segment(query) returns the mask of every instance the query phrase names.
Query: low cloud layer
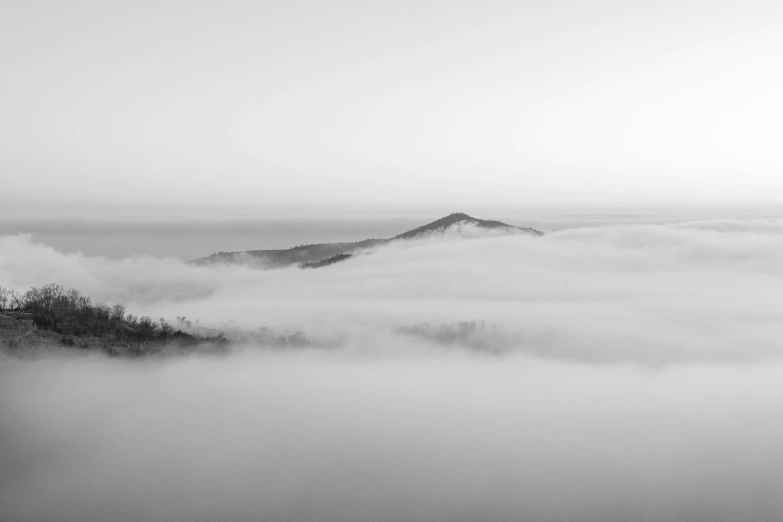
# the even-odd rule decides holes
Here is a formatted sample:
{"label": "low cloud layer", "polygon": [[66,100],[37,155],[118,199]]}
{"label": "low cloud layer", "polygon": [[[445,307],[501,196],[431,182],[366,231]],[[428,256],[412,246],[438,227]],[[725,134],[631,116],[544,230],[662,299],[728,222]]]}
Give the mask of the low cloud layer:
{"label": "low cloud layer", "polygon": [[22,236],[0,238],[0,282],[21,289],[54,281],[108,302],[124,304],[135,313],[170,319],[183,315],[215,327],[252,331],[264,327],[353,342],[355,331],[385,333],[424,322],[433,325],[473,321],[502,327],[509,350],[559,358],[660,364],[709,360],[762,359],[777,356],[783,332],[783,234],[777,222],[703,221],[663,225],[625,225],[563,230],[540,238],[521,235],[476,237],[474,230],[418,241],[396,243],[331,266],[314,270],[257,270],[245,267],[195,267],[175,260],[137,257],[118,261],[58,252]]}
{"label": "low cloud layer", "polygon": [[777,458],[783,427],[776,412],[783,406],[783,368],[780,364],[674,368],[658,373],[626,368],[555,364],[512,356],[499,359],[455,354],[396,357],[346,358],[320,352],[276,353],[243,352],[229,356],[133,362],[93,357],[37,361],[1,360],[0,429],[0,519],[20,521],[120,520],[124,521],[299,520],[580,521],[778,521],[783,505],[779,492],[783,474]]}
{"label": "low cloud layer", "polygon": [[[775,414],[783,405],[783,316],[783,231],[776,221],[685,221],[666,225],[623,225],[563,230],[543,236],[482,236],[470,231],[391,245],[321,269],[258,270],[245,267],[195,267],[175,260],[140,257],[116,260],[61,253],[22,236],[0,238],[0,285],[21,290],[54,281],[152,318],[183,315],[248,339],[262,327],[281,332],[301,331],[313,345],[286,350],[240,345],[229,355],[126,360],[73,354],[36,360],[0,357],[0,520],[93,520],[377,520],[688,521],[780,520],[783,473],[776,459],[783,426]],[[465,338],[453,340],[461,322],[480,324]]]}

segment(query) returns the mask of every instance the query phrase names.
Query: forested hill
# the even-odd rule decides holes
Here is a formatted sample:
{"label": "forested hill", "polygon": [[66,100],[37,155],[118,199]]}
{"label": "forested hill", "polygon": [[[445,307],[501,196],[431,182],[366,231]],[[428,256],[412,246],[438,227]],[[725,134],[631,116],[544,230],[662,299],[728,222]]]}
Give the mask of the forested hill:
{"label": "forested hill", "polygon": [[498,230],[516,234],[522,233],[537,236],[544,235],[541,231],[532,228],[520,227],[499,221],[478,219],[463,213],[454,213],[391,238],[379,239],[368,239],[355,242],[325,243],[301,245],[287,249],[275,250],[255,250],[232,252],[219,252],[190,262],[197,265],[228,264],[249,264],[267,268],[278,268],[296,265],[306,268],[317,268],[330,265],[349,258],[357,252],[386,244],[393,241],[410,240],[444,232],[453,227],[467,225],[488,230]]}
{"label": "forested hill", "polygon": [[222,349],[228,342],[221,333],[200,327],[198,321],[194,323],[184,317],[177,317],[177,324],[171,324],[161,317],[158,322],[146,316],[139,317],[126,312],[122,305],[116,304],[112,306],[96,301],[74,289],[68,289],[56,284],[48,284],[41,287],[34,287],[23,293],[8,291],[0,287],[0,348],[21,354],[27,349],[67,346],[102,351],[111,355],[125,355],[132,356],[159,353],[166,349],[171,350]]}

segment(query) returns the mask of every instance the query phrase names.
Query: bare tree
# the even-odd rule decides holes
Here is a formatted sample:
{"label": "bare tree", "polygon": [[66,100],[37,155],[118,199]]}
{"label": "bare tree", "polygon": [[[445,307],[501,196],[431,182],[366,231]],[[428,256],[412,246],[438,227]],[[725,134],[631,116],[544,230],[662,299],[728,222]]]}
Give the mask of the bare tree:
{"label": "bare tree", "polygon": [[155,335],[155,331],[157,330],[158,324],[149,317],[147,316],[142,316],[138,321],[138,325],[139,333],[140,337],[144,340],[148,340],[152,339]]}
{"label": "bare tree", "polygon": [[9,294],[9,301],[11,308],[17,310],[22,310],[25,305],[25,295],[12,290]]}
{"label": "bare tree", "polygon": [[119,304],[115,304],[111,309],[111,320],[114,322],[119,323],[123,321],[125,317],[125,307]]}
{"label": "bare tree", "polygon": [[161,317],[159,321],[160,325],[160,328],[162,336],[165,337],[169,336],[173,331],[173,329],[171,325],[162,317]]}

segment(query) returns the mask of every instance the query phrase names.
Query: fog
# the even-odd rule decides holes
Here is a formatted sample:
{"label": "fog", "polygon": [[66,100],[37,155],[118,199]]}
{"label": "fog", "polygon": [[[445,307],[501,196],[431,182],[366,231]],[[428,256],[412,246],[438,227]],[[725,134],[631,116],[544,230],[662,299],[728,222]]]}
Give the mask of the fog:
{"label": "fog", "polygon": [[[700,219],[657,224],[620,224],[557,230],[542,237],[489,235],[467,228],[423,240],[393,244],[324,268],[263,270],[252,267],[195,267],[174,259],[137,256],[118,260],[59,251],[24,235],[0,237],[0,285],[20,290],[54,281],[154,318],[186,315],[239,340],[229,354],[119,359],[70,351],[33,358],[2,357],[0,370],[0,520],[413,520],[680,521],[779,520],[783,471],[778,455],[783,425],[777,413],[783,405],[783,317],[783,222],[775,219]],[[281,332],[299,331],[311,342],[307,347],[279,349],[242,341],[263,327]],[[448,342],[427,333],[465,321],[477,321],[480,344]]]}
{"label": "fog", "polygon": [[261,327],[303,332],[315,341],[365,351],[375,337],[385,338],[398,328],[423,323],[434,325],[476,320],[503,330],[508,351],[558,358],[662,365],[680,362],[755,360],[776,356],[783,333],[779,312],[783,307],[783,226],[780,220],[703,220],[661,225],[619,225],[561,230],[539,238],[524,235],[494,236],[466,228],[426,240],[397,243],[322,269],[259,270],[253,267],[195,267],[176,260],[139,256],[118,260],[63,253],[24,236],[0,237],[0,280],[5,286],[20,290],[54,281],[110,303],[122,303],[135,314],[171,319],[184,315],[216,329],[254,331]]}

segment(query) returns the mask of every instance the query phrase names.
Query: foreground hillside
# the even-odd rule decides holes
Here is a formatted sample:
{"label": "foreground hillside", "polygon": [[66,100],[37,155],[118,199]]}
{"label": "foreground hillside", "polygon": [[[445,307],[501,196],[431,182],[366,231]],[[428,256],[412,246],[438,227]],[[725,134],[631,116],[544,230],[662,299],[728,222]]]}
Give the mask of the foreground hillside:
{"label": "foreground hillside", "polygon": [[256,250],[232,252],[219,252],[191,262],[198,265],[225,264],[254,264],[266,268],[278,268],[297,265],[303,268],[318,268],[330,265],[347,259],[358,252],[387,244],[393,241],[412,240],[446,232],[453,227],[467,225],[482,229],[527,234],[538,236],[543,235],[541,231],[531,228],[517,226],[494,220],[482,220],[463,213],[453,213],[430,223],[402,233],[391,238],[369,239],[355,242],[325,243],[303,245],[281,250]]}
{"label": "foreground hillside", "polygon": [[64,346],[103,351],[111,355],[139,355],[159,353],[166,349],[188,350],[220,347],[228,343],[221,333],[201,336],[200,329],[184,317],[178,317],[176,328],[163,318],[156,321],[146,316],[139,317],[128,313],[122,305],[111,306],[93,301],[76,290],[68,289],[56,284],[49,284],[42,287],[34,287],[23,294],[8,292],[0,287],[0,347],[13,353],[23,353],[28,350],[52,349]]}

